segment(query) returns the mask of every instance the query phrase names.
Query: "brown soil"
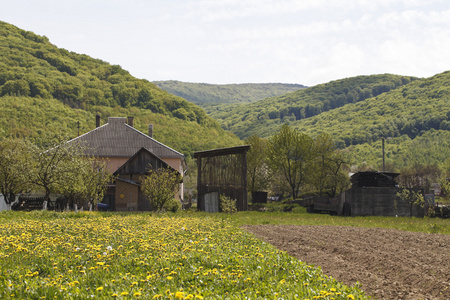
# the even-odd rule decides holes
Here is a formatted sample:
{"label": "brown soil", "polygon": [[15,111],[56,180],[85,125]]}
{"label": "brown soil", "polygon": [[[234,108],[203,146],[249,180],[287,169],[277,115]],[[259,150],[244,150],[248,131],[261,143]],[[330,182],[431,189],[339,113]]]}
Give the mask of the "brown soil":
{"label": "brown soil", "polygon": [[306,263],[321,267],[324,273],[347,285],[354,285],[357,281],[362,284],[361,289],[376,299],[450,299],[450,235],[431,234],[401,231],[392,229],[322,226],[260,225],[242,227],[256,236]]}

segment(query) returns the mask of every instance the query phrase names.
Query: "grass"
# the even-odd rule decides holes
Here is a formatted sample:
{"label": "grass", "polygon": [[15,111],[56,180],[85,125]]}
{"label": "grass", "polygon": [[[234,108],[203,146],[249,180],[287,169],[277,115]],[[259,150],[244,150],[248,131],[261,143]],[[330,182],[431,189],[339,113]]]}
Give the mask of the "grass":
{"label": "grass", "polygon": [[450,220],[430,218],[380,217],[344,217],[297,212],[240,212],[232,214],[214,214],[188,211],[174,214],[71,212],[60,213],[44,211],[24,212],[0,212],[0,299],[108,299],[112,298],[123,299],[139,298],[148,299],[367,299],[357,287],[348,287],[323,274],[319,268],[309,266],[240,229],[243,224],[272,224],[377,227],[429,233],[450,234]]}
{"label": "grass", "polygon": [[373,228],[389,228],[407,231],[430,233],[450,234],[450,219],[433,218],[385,217],[372,216],[362,217],[348,217],[332,216],[325,214],[291,213],[281,212],[249,212],[241,212],[231,215],[231,222],[237,226],[244,225],[262,225],[266,224],[283,225],[317,225],[340,226],[366,227]]}
{"label": "grass", "polygon": [[[148,214],[83,212],[61,213],[37,211],[33,212],[0,212],[0,299],[109,299],[113,298],[122,299],[140,298],[145,299],[351,299],[368,299],[357,287],[348,287],[323,274],[320,268],[309,266],[240,229],[238,225],[273,215],[270,222],[280,222],[283,218],[278,214],[237,213],[232,215],[185,212],[176,214]],[[292,222],[300,217],[285,213]]]}

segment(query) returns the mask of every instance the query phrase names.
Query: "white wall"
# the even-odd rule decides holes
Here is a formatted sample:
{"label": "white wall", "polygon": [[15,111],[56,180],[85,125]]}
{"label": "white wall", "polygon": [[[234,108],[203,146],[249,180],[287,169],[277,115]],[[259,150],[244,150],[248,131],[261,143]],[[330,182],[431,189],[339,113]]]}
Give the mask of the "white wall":
{"label": "white wall", "polygon": [[[4,202],[4,198],[3,194],[0,194],[0,211],[6,210],[10,210],[10,205],[7,205],[5,201]],[[17,196],[16,199],[17,201]]]}
{"label": "white wall", "polygon": [[0,211],[7,210],[9,210],[10,209],[8,205],[5,203],[4,199],[3,194],[0,194]]}

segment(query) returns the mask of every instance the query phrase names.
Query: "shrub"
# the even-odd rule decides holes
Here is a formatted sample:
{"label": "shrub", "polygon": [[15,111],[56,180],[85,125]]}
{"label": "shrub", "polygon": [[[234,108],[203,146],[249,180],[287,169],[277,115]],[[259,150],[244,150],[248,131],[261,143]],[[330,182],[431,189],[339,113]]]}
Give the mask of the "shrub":
{"label": "shrub", "polygon": [[180,210],[181,204],[177,199],[173,198],[172,199],[167,201],[163,206],[164,210],[174,212],[174,213]]}
{"label": "shrub", "polygon": [[220,195],[220,205],[222,212],[227,213],[233,213],[237,211],[236,202],[236,200],[231,198],[224,195]]}

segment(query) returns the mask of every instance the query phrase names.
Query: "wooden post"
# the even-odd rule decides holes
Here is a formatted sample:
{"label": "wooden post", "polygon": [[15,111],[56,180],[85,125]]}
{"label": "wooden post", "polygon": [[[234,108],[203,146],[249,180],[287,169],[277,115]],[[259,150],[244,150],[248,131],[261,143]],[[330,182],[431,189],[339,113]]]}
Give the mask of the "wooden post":
{"label": "wooden post", "polygon": [[204,210],[203,203],[203,199],[202,182],[202,172],[201,168],[202,162],[202,157],[200,154],[197,158],[197,167],[198,171],[197,180],[197,210]]}
{"label": "wooden post", "polygon": [[243,151],[242,154],[242,179],[241,181],[243,193],[243,201],[241,210],[246,211],[248,210],[247,187],[247,151]]}

